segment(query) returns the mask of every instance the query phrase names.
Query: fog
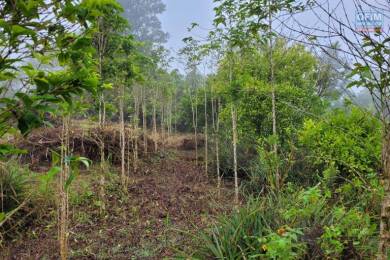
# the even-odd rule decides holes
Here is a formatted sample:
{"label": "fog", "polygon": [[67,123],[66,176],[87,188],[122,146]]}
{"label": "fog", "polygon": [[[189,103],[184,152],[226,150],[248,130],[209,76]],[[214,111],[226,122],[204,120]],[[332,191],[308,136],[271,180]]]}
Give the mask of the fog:
{"label": "fog", "polygon": [[[163,30],[169,33],[169,38],[166,47],[171,51],[173,56],[177,58],[176,52],[184,46],[182,40],[184,38],[190,35],[195,36],[198,38],[202,38],[206,36],[210,28],[211,30],[214,15],[213,8],[213,0],[163,0],[166,6],[166,10],[160,17]],[[188,33],[187,28],[194,22],[199,23],[199,29],[194,32]],[[184,67],[176,60],[171,66],[181,69]]]}

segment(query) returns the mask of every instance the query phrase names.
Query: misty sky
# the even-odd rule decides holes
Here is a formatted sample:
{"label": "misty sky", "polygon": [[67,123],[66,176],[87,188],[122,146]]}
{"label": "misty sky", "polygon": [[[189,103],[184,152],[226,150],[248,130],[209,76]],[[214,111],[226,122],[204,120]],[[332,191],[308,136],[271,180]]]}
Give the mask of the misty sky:
{"label": "misty sky", "polygon": [[174,52],[183,47],[182,39],[190,35],[186,29],[194,22],[197,22],[203,30],[197,30],[196,35],[203,36],[207,34],[207,29],[211,29],[212,21],[214,16],[212,0],[162,0],[166,5],[166,12],[160,16],[163,28],[163,30],[169,33],[170,37],[166,47],[172,51],[172,55],[176,56]]}
{"label": "misty sky", "polygon": [[[162,0],[166,5],[166,12],[160,16],[163,28],[164,31],[168,32],[170,36],[166,47],[171,50],[172,56],[177,57],[175,51],[178,51],[183,45],[182,39],[185,37],[192,36],[199,39],[203,36],[207,35],[208,29],[211,29],[214,16],[213,7],[213,0]],[[306,25],[313,27],[325,27],[325,25],[318,22],[318,18],[309,11],[298,16],[298,19]],[[352,3],[354,2],[349,0],[347,1],[342,1],[349,20],[350,19],[354,23],[357,7]],[[346,19],[343,15],[343,10],[339,4],[340,0],[329,1],[329,3],[337,6],[330,6],[336,15],[342,17],[342,20]],[[386,0],[368,0],[368,2],[385,7],[390,4]],[[199,24],[201,28],[194,32],[188,33],[187,28],[194,22]],[[390,31],[390,27],[389,23],[390,17],[385,17],[384,29]],[[184,68],[178,62],[174,62],[172,65],[177,68]],[[363,11],[369,11],[368,6]],[[324,17],[324,21],[326,21],[326,17]]]}

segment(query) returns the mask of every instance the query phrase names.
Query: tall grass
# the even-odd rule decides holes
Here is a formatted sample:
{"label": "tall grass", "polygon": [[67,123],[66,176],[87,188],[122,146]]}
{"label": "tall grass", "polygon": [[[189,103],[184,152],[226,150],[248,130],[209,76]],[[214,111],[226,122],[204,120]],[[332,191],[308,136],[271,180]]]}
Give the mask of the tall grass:
{"label": "tall grass", "polygon": [[22,202],[26,195],[27,189],[27,177],[26,179],[27,170],[21,167],[15,162],[12,161],[7,163],[0,163],[0,212],[6,213],[16,208]]}

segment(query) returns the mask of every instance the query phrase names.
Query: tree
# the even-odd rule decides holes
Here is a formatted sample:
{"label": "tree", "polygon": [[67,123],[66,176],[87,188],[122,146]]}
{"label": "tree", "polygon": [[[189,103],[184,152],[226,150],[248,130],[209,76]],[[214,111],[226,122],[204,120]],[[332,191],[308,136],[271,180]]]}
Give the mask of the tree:
{"label": "tree", "polygon": [[161,23],[158,17],[158,15],[162,14],[165,10],[165,4],[160,0],[118,0],[122,5],[124,9],[124,15],[128,21],[131,27],[132,32],[135,36],[137,40],[144,42],[157,43],[161,44],[166,42],[169,35],[161,30]]}
{"label": "tree", "polygon": [[[228,0],[226,1],[220,0],[213,1],[220,4],[215,8],[216,16],[214,20],[214,24],[217,28],[208,35],[213,41],[217,38],[217,45],[221,46],[226,45],[226,49],[225,53],[227,61],[228,72],[227,73],[227,80],[229,88],[227,97],[231,100],[231,113],[232,133],[233,155],[234,182],[235,190],[235,204],[238,205],[239,201],[238,165],[237,156],[237,145],[238,141],[237,124],[237,114],[235,102],[237,98],[238,88],[237,90],[238,85],[234,84],[235,76],[233,70],[235,61],[233,58],[234,48],[245,45],[246,36],[242,34],[242,25],[240,22],[238,14],[239,1],[233,0]],[[218,28],[218,26],[222,26],[222,28]]]}
{"label": "tree", "polygon": [[[32,129],[45,123],[47,113],[55,114],[59,111],[63,112],[62,146],[60,160],[57,160],[61,167],[51,169],[51,175],[60,172],[59,185],[59,239],[61,259],[67,259],[68,253],[68,189],[77,172],[77,164],[81,162],[88,166],[87,158],[73,157],[69,148],[69,130],[75,99],[85,92],[96,93],[98,82],[94,58],[95,50],[92,46],[96,22],[95,15],[108,8],[120,8],[115,1],[98,2],[90,1],[83,1],[79,4],[72,1],[13,1],[2,3],[0,28],[1,32],[1,61],[0,71],[3,91],[1,127],[2,134],[6,133],[10,128],[15,126],[24,134],[28,134]],[[100,77],[103,70],[98,70]],[[53,155],[53,165],[56,160]],[[47,15],[48,11],[54,15]],[[19,81],[19,85],[12,84]]]}
{"label": "tree", "polygon": [[[295,1],[287,0],[280,1],[266,0],[259,1],[253,0],[244,3],[240,3],[238,14],[241,24],[242,22],[247,35],[254,37],[255,40],[260,40],[260,42],[268,41],[269,45],[269,52],[268,57],[270,66],[269,67],[269,72],[268,79],[271,86],[272,108],[272,130],[275,140],[277,140],[277,135],[276,98],[275,93],[276,91],[274,82],[275,78],[274,77],[275,71],[273,57],[274,34],[273,30],[274,30],[273,26],[274,16],[282,12],[296,12],[303,9],[303,5],[299,2],[295,4]],[[277,164],[275,168],[276,189],[280,189],[281,182],[281,178]],[[273,152],[275,157],[278,157],[278,142],[274,140],[273,147]]]}
{"label": "tree", "polygon": [[123,188],[125,188],[127,183],[126,164],[126,157],[125,153],[126,147],[126,140],[125,117],[124,118],[125,110],[125,89],[130,87],[135,81],[140,79],[139,64],[140,56],[136,49],[136,45],[132,36],[120,35],[115,38],[112,38],[110,42],[113,46],[111,48],[115,50],[110,55],[106,57],[108,61],[106,65],[107,66],[106,73],[106,80],[111,81],[113,85],[117,90],[117,95],[120,125],[120,139],[121,161],[121,179]]}
{"label": "tree", "polygon": [[[98,91],[96,96],[99,109],[99,123],[100,131],[104,130],[106,122],[106,112],[105,91],[113,86],[108,80],[107,70],[109,62],[107,58],[111,56],[116,51],[118,38],[125,32],[127,24],[120,14],[123,10],[119,3],[115,0],[99,1],[85,0],[82,4],[87,8],[93,8],[95,12],[86,12],[88,18],[93,21],[91,25],[93,29],[93,46],[96,51],[96,57],[97,71],[100,79]],[[102,201],[104,201],[105,194],[104,194],[106,162],[105,153],[105,144],[103,138],[100,137],[100,158],[101,176],[100,178],[101,192],[100,196]],[[103,202],[100,209],[104,209],[104,204]]]}
{"label": "tree", "polygon": [[[84,91],[95,92],[96,76],[91,69],[90,56],[91,55],[89,30],[85,26],[89,19],[82,15],[83,7],[70,1],[49,1],[45,3],[37,1],[17,1],[0,3],[0,40],[0,89],[2,96],[0,118],[0,136],[4,135],[10,128],[17,127],[24,134],[28,134],[32,129],[40,126],[45,123],[45,114],[53,112],[53,108],[56,103],[65,101],[71,104],[73,95],[79,95]],[[71,72],[66,66],[70,62],[77,65]],[[45,15],[48,11],[56,14],[52,16]],[[72,31],[78,28],[80,33],[76,34]],[[57,60],[64,69],[59,70]],[[88,58],[83,61],[84,57]]]}
{"label": "tree", "polygon": [[[95,29],[94,38],[94,46],[96,50],[98,68],[98,72],[101,80],[98,94],[99,112],[99,125],[102,129],[105,125],[106,113],[104,92],[107,87],[109,87],[106,83],[105,69],[106,59],[111,53],[115,51],[116,45],[112,44],[121,34],[125,32],[127,25],[126,21],[122,18],[121,13],[123,9],[115,0],[111,0],[106,2],[94,1],[85,1],[84,5],[88,7],[95,8],[96,12],[88,14],[89,18],[95,22],[91,25]],[[101,148],[102,155],[102,159],[104,159],[104,147]]]}

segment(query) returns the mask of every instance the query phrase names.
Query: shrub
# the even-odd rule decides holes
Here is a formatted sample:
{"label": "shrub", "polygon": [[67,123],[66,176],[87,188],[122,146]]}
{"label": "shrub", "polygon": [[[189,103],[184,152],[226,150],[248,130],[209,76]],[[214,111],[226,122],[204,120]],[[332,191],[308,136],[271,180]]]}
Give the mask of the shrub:
{"label": "shrub", "polygon": [[[321,173],[326,173],[319,177],[326,177],[328,181],[341,182],[346,179],[351,179],[358,176],[365,178],[376,174],[380,166],[381,138],[381,124],[377,119],[362,111],[358,108],[353,107],[348,110],[341,109],[332,111],[321,120],[315,121],[309,119],[305,121],[304,126],[299,135],[299,140],[302,146],[301,148],[307,151],[306,162]],[[332,171],[324,171],[332,167]]]}
{"label": "shrub", "polygon": [[288,227],[282,227],[276,231],[278,232],[273,232],[266,236],[258,239],[258,240],[261,245],[261,249],[259,253],[255,254],[249,255],[250,258],[255,258],[278,259],[296,259],[301,258],[305,253],[306,245],[298,240],[303,234],[300,230],[292,229]]}
{"label": "shrub", "polygon": [[336,259],[343,257],[356,258],[361,259],[365,257],[372,256],[376,253],[376,238],[375,234],[377,230],[377,226],[373,222],[372,217],[368,214],[361,211],[357,208],[347,209],[343,206],[333,207],[328,223],[324,228],[324,232],[318,240],[324,253],[327,258]]}

